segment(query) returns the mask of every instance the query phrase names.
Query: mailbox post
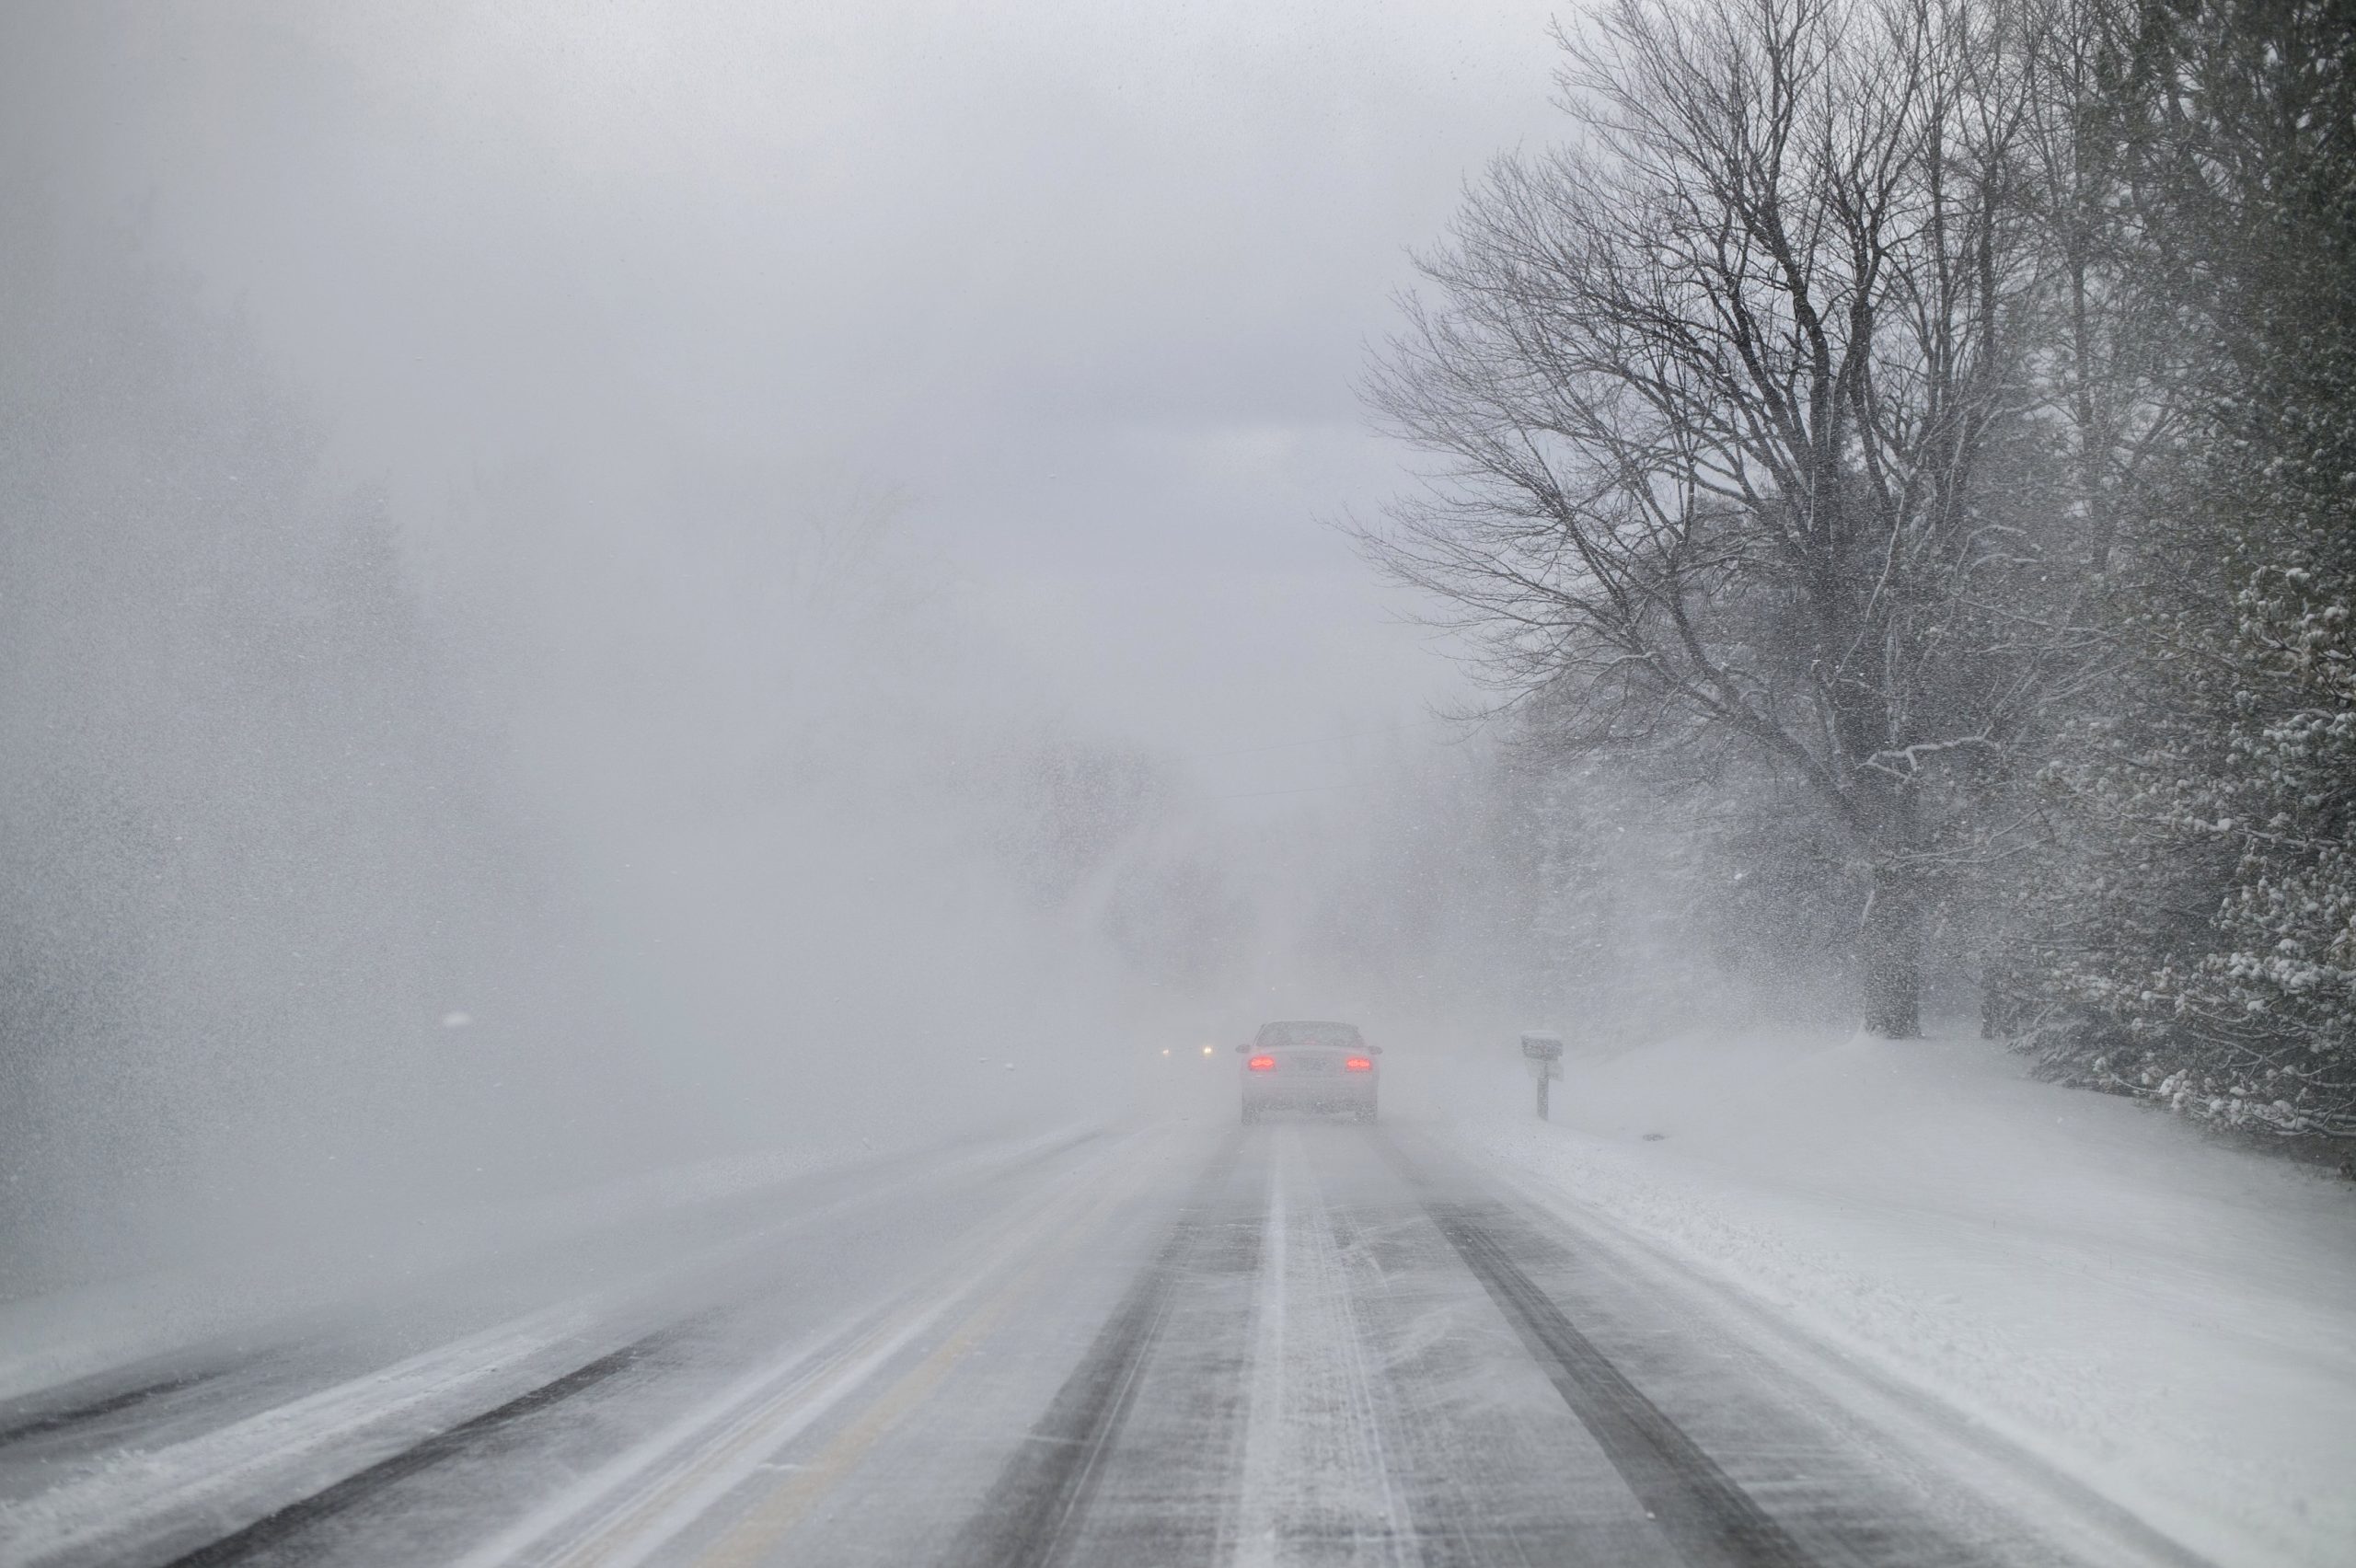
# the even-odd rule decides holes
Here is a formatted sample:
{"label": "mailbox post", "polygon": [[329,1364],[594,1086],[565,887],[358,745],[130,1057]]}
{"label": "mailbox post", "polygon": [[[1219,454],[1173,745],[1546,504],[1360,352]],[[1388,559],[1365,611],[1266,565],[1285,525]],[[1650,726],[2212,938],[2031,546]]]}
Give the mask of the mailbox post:
{"label": "mailbox post", "polygon": [[1536,1086],[1536,1111],[1541,1121],[1549,1118],[1549,1088],[1552,1080],[1560,1077],[1564,1043],[1558,1035],[1542,1032],[1524,1032],[1520,1038],[1523,1055],[1532,1072]]}

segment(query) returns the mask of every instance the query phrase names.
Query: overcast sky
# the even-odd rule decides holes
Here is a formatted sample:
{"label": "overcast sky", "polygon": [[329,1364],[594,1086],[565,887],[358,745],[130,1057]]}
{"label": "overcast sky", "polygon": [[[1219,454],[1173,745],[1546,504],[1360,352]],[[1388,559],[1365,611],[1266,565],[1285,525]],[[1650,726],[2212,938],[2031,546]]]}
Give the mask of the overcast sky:
{"label": "overcast sky", "polygon": [[[1214,789],[1244,794],[1320,782],[1315,755],[1274,743],[1416,721],[1451,677],[1325,521],[1392,490],[1406,455],[1371,439],[1353,391],[1369,344],[1390,329],[1409,249],[1440,235],[1465,177],[1496,151],[1551,135],[1549,0],[1229,0],[1154,6],[1015,0],[790,0],[783,4],[208,4],[52,6],[6,70],[50,198],[123,225],[248,317],[275,363],[328,409],[342,462],[389,490],[421,549],[458,563],[693,550],[704,525],[880,490],[903,495],[909,525],[952,556],[991,619],[1094,720],[1205,760]],[[565,540],[502,538],[501,494],[556,496],[581,523]]]}

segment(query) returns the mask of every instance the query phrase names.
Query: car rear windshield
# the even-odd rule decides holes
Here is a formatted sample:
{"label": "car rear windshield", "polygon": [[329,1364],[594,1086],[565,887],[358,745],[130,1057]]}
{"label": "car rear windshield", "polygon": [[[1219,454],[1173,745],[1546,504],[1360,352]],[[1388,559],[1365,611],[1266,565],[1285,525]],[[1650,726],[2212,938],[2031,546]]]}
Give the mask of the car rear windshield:
{"label": "car rear windshield", "polygon": [[1359,1032],[1355,1026],[1343,1023],[1307,1021],[1287,1021],[1265,1024],[1259,1032],[1257,1043],[1262,1047],[1312,1046],[1350,1047],[1360,1043]]}

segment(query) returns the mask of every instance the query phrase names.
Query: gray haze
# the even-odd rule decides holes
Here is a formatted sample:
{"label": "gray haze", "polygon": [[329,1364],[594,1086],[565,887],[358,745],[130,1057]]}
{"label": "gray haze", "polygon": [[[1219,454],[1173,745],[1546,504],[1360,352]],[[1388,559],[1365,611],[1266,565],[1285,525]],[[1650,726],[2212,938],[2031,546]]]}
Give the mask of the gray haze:
{"label": "gray haze", "polygon": [[1388,492],[1397,462],[1372,444],[1352,393],[1366,341],[1386,333],[1407,249],[1439,232],[1469,169],[1550,120],[1544,5],[1218,6],[1161,11],[1086,6],[58,7],[19,15],[13,145],[68,216],[123,224],[248,320],[273,363],[322,403],[350,473],[390,487],[422,553],[468,578],[520,555],[543,575],[544,549],[473,505],[502,485],[530,485],[564,509],[572,550],[611,559],[646,532],[691,557],[694,530],[846,483],[906,495],[910,525],[973,577],[994,628],[1127,728],[1195,750],[1283,738],[1332,709],[1413,717],[1436,665],[1383,622],[1369,577],[1316,520]]}
{"label": "gray haze", "polygon": [[1327,524],[1389,493],[1400,461],[1367,432],[1353,386],[1408,267],[1482,157],[1546,122],[1544,9],[1427,5],[1136,12],[1095,6],[15,6],[0,54],[7,253],[10,849],[19,900],[9,1212],[29,1284],[301,1220],[407,1212],[687,1154],[910,1137],[1124,1091],[1137,1054],[1251,1022],[1254,999],[1318,1001],[1383,962],[1327,929],[1325,965],[1278,957],[1276,933],[1322,919],[1308,871],[1388,776],[1440,747],[1449,673]]}

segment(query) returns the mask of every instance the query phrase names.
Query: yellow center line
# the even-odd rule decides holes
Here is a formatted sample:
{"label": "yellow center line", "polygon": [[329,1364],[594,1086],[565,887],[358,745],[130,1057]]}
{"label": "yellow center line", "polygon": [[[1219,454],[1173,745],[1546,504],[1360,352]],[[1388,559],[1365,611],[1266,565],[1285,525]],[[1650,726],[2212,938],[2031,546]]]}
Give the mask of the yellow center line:
{"label": "yellow center line", "polygon": [[[1003,1316],[1017,1297],[1142,1184],[1141,1168],[1152,1164],[1129,1154],[1114,1181],[1082,1178],[1028,1214],[969,1238],[958,1252],[964,1262],[941,1272],[949,1279],[966,1274],[966,1282],[906,1305],[827,1352],[783,1388],[712,1430],[692,1458],[676,1466],[669,1476],[548,1561],[546,1568],[624,1568],[642,1561],[754,1472],[754,1461],[789,1443],[970,1297],[987,1286],[991,1276],[1042,1245],[1051,1249],[991,1294],[953,1342],[957,1352],[942,1360],[941,1373]],[[837,1468],[847,1468],[856,1454],[845,1454]],[[883,1400],[901,1393],[897,1384]]]}
{"label": "yellow center line", "polygon": [[1100,1222],[1136,1191],[1135,1177],[1114,1192],[1106,1193],[1065,1232],[1065,1244],[1039,1256],[973,1310],[957,1331],[901,1378],[806,1466],[798,1469],[696,1560],[698,1568],[748,1568],[765,1557],[904,1417],[928,1399],[962,1359],[992,1332],[1022,1299],[1034,1290],[1054,1265],[1062,1265]]}

